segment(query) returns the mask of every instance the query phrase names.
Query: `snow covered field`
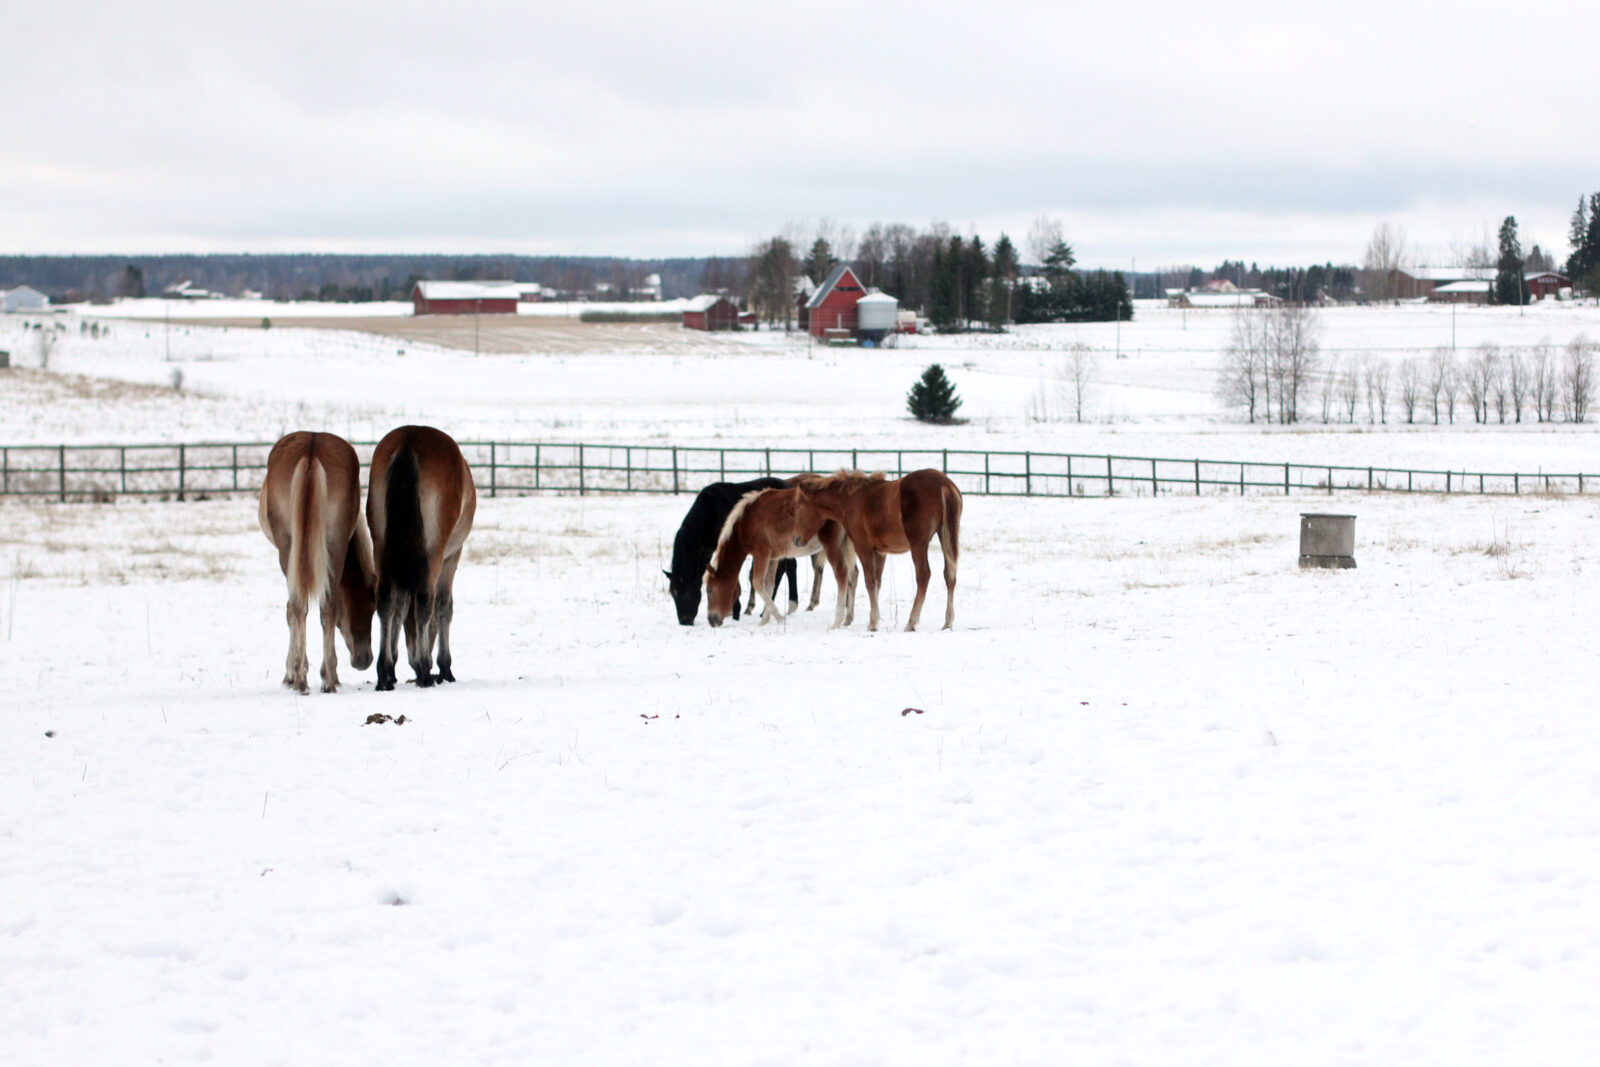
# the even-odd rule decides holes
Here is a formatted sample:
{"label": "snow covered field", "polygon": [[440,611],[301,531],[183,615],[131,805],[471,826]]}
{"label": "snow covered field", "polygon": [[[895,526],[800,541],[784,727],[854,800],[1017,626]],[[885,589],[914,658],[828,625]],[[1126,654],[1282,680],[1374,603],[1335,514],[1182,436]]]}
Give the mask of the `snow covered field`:
{"label": "snow covered field", "polygon": [[[545,498],[485,501],[457,584],[456,687],[380,695],[344,661],[345,692],[299,698],[282,690],[282,584],[249,500],[98,506],[7,506],[0,682],[11,696],[0,732],[0,1026],[8,1063],[122,1062],[1383,1063],[1580,1063],[1600,1046],[1593,991],[1600,983],[1600,791],[1589,635],[1600,565],[1593,500],[1371,497],[1356,501],[1358,570],[1299,572],[1297,500],[968,500],[954,632],[827,631],[825,613],[798,614],[781,626],[677,627],[660,577],[683,498]],[[909,606],[910,564],[890,561],[891,623]],[[408,722],[363,727],[380,710]]]}
{"label": "snow covered field", "polygon": [[[885,632],[828,631],[825,611],[774,626],[678,627],[660,574],[689,497],[484,498],[456,587],[455,686],[378,695],[340,647],[344,692],[300,698],[282,689],[284,585],[249,498],[64,506],[0,502],[0,1060],[6,1063],[1356,1063],[1588,1063],[1599,1048],[1600,774],[1591,664],[1600,499],[1382,496],[1032,500],[967,497],[955,630],[900,634],[913,586],[907,558],[889,560]],[[173,329],[126,322],[97,340],[69,329],[44,373],[0,377],[6,441],[268,440],[300,425],[374,438],[402,419],[428,419],[464,437],[1024,447],[1310,461],[1595,470],[1592,426],[1249,429],[1227,419],[1210,398],[1210,371],[1227,319],[1142,309],[1131,326],[1037,328],[998,338],[922,339],[900,352],[813,352],[773,335],[716,340],[720,350],[478,357],[337,331]],[[1102,378],[1092,423],[1030,422],[1026,407],[1073,339],[1100,350]],[[1325,344],[1427,350],[1450,321],[1434,308],[1327,315]],[[1474,317],[1461,345],[1600,337],[1600,310],[1545,307]],[[1295,566],[1300,511],[1355,513],[1357,570],[1302,572]],[[904,389],[933,358],[951,367],[973,422],[936,430],[903,419]],[[28,352],[17,324],[0,320],[0,348]],[[942,616],[937,581],[923,618]],[[362,725],[376,711],[407,722]]]}

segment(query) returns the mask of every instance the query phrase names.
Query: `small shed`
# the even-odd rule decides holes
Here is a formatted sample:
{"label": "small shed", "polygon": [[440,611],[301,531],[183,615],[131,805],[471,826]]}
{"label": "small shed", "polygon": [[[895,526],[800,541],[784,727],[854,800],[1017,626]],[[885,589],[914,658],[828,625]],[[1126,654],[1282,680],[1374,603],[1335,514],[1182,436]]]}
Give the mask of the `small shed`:
{"label": "small shed", "polygon": [[858,317],[857,304],[867,291],[849,264],[840,264],[830,272],[812,295],[806,305],[809,333],[814,337],[830,339],[855,339],[858,329]]}
{"label": "small shed", "polygon": [[1561,289],[1571,289],[1573,284],[1570,278],[1556,271],[1529,272],[1525,276],[1525,283],[1531,300],[1557,296]]}
{"label": "small shed", "polygon": [[461,282],[428,280],[416,282],[412,294],[415,315],[450,314],[516,314],[522,288],[517,283],[501,282]]}
{"label": "small shed", "polygon": [[1461,280],[1444,284],[1435,285],[1427,296],[1428,301],[1436,303],[1482,304],[1488,303],[1493,284],[1491,280]]}
{"label": "small shed", "polygon": [[736,304],[726,296],[715,294],[702,294],[689,301],[683,312],[683,324],[685,328],[709,331],[730,331],[739,328],[740,312]]}

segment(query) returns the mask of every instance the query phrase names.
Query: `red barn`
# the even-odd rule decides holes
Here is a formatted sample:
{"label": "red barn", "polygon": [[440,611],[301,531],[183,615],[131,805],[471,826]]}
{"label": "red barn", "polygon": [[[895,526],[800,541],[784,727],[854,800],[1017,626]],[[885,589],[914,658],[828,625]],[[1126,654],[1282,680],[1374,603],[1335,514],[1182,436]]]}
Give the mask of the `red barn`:
{"label": "red barn", "polygon": [[1572,289],[1572,281],[1557,271],[1542,271],[1525,274],[1525,281],[1531,300],[1557,296],[1560,289]]}
{"label": "red barn", "polygon": [[740,320],[739,308],[728,297],[712,294],[705,294],[690,300],[683,313],[683,324],[685,328],[713,331],[737,330]]}
{"label": "red barn", "polygon": [[412,294],[415,315],[446,314],[516,314],[521,289],[516,283],[489,282],[419,281],[415,285]]}
{"label": "red barn", "polygon": [[809,333],[816,338],[848,340],[856,338],[858,325],[857,303],[866,291],[853,269],[847,264],[840,264],[833,269],[818,287],[806,305]]}

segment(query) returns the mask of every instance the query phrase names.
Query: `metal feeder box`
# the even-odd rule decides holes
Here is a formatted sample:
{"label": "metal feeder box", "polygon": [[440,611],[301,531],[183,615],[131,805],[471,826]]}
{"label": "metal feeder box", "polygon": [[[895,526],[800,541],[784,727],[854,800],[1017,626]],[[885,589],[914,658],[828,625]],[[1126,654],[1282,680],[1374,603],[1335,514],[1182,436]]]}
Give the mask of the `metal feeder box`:
{"label": "metal feeder box", "polygon": [[1302,513],[1301,518],[1299,567],[1304,568],[1324,568],[1341,569],[1354,568],[1356,564],[1353,553],[1355,515],[1315,514]]}

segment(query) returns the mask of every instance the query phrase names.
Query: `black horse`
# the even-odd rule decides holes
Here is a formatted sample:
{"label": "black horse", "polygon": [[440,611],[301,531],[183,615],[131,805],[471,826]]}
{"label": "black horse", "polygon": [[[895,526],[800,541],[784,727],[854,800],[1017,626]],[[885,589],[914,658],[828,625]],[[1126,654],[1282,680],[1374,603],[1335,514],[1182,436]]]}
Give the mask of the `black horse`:
{"label": "black horse", "polygon": [[[719,482],[708,485],[699,492],[675,537],[671,569],[663,572],[667,576],[680,623],[685,626],[693,625],[701,604],[703,576],[715,550],[721,530],[730,512],[744,495],[758,490],[790,488],[790,484],[778,478],[764,477],[741,483]],[[774,593],[787,575],[791,605],[798,605],[797,569],[795,559],[785,559],[779,563]],[[734,605],[734,619],[740,617],[737,599]]]}

